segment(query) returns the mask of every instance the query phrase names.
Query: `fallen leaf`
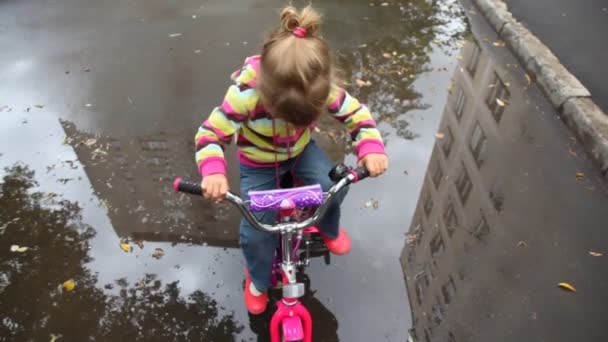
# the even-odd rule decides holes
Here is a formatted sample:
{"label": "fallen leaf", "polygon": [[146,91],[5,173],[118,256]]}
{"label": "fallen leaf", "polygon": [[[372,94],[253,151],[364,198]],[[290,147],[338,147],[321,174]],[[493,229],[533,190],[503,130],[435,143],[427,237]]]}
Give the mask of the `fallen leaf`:
{"label": "fallen leaf", "polygon": [[500,40],[500,41],[493,42],[493,45],[497,47],[502,47],[506,46],[506,43],[505,42]]}
{"label": "fallen leaf", "polygon": [[135,243],[140,247],[138,248],[143,249],[144,247],[144,242],[141,240],[139,240]]}
{"label": "fallen leaf", "polygon": [[163,249],[157,247],[152,255],[155,259],[159,259],[163,257],[165,253],[164,253]]}
{"label": "fallen leaf", "polygon": [[497,97],[496,102],[497,104],[502,107],[505,107],[506,105],[505,101],[502,100],[498,98]]}
{"label": "fallen leaf", "polygon": [[128,252],[132,252],[132,248],[129,244],[125,243],[121,243],[120,246],[123,251]]}
{"label": "fallen leaf", "polygon": [[55,342],[63,336],[60,334],[58,335],[52,334],[50,335],[51,337],[50,342]]}
{"label": "fallen leaf", "polygon": [[360,87],[367,86],[371,86],[371,81],[367,80],[369,81],[364,81],[360,79],[357,79],[356,81],[356,85]]}
{"label": "fallen leaf", "polygon": [[575,157],[576,157],[578,156],[576,152],[571,149],[569,149],[568,153],[569,151],[569,155],[570,154]]}
{"label": "fallen leaf", "polygon": [[435,44],[439,45],[441,42],[440,40],[436,39],[435,38],[432,42]]}
{"label": "fallen leaf", "polygon": [[383,53],[382,56],[386,58],[390,58],[392,57],[391,53],[387,52]]}
{"label": "fallen leaf", "polygon": [[390,5],[388,4],[390,3],[384,2],[380,5],[383,7],[386,7]]}
{"label": "fallen leaf", "polygon": [[519,241],[517,244],[517,247],[527,247],[527,243],[526,242],[522,240],[523,241]]}
{"label": "fallen leaf", "polygon": [[10,251],[13,252],[23,253],[27,251],[30,248],[28,247],[16,245],[12,245],[10,248]]}
{"label": "fallen leaf", "polygon": [[85,145],[90,146],[94,145],[97,141],[98,140],[94,139],[90,138],[92,139],[88,139],[85,141]]}
{"label": "fallen leaf", "polygon": [[559,283],[558,286],[563,289],[573,292],[577,292],[576,291],[575,287],[574,287],[568,283],[562,282],[563,283]]}
{"label": "fallen leaf", "polygon": [[436,138],[441,139],[443,139],[445,136],[445,134],[441,133],[437,133],[435,134]]}
{"label": "fallen leaf", "polygon": [[376,199],[374,202],[373,200],[373,205],[372,205],[374,209],[378,209],[379,207],[379,203]]}
{"label": "fallen leaf", "polygon": [[527,85],[530,85],[532,82],[531,77],[526,73],[525,72],[524,76],[527,82]]}
{"label": "fallen leaf", "polygon": [[173,34],[169,34],[169,37],[173,38],[178,37],[182,35],[182,33],[171,33]]}
{"label": "fallen leaf", "polygon": [[74,280],[73,279],[69,279],[62,284],[63,288],[64,289],[68,292],[73,290],[75,288],[76,284]]}
{"label": "fallen leaf", "polygon": [[603,256],[603,253],[601,253],[593,251],[589,251],[589,253],[591,256],[598,257]]}
{"label": "fallen leaf", "polygon": [[94,153],[92,154],[97,155],[107,155],[108,153],[100,148],[98,148],[92,152]]}
{"label": "fallen leaf", "polygon": [[575,176],[576,176],[576,180],[578,181],[582,181],[584,178],[584,173],[580,172],[577,172]]}

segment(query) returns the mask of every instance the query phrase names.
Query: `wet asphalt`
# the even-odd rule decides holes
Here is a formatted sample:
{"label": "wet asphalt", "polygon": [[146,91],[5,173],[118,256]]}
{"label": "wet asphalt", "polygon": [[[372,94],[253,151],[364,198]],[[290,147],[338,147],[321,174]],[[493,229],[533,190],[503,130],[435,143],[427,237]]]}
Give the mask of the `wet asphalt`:
{"label": "wet asphalt", "polygon": [[[257,53],[262,36],[274,23],[281,1],[60,1],[6,1],[0,3],[0,40],[12,47],[0,52],[0,166],[4,168],[0,200],[0,305],[2,313],[0,340],[47,340],[61,335],[60,341],[106,340],[177,341],[266,341],[269,315],[249,317],[242,303],[243,258],[238,247],[238,213],[225,205],[213,205],[192,197],[171,193],[171,182],[175,176],[196,178],[192,141],[194,130],[223,96],[231,72],[240,67],[244,57]],[[426,328],[432,341],[445,341],[449,331],[460,340],[488,341],[488,330],[481,325],[462,330],[444,328],[494,312],[490,308],[470,305],[477,289],[488,292],[484,303],[492,303],[496,293],[522,294],[528,290],[496,279],[492,265],[502,265],[507,276],[523,264],[531,264],[531,274],[548,273],[547,294],[539,304],[555,303],[555,281],[569,279],[584,290],[574,296],[560,292],[572,312],[583,313],[601,298],[606,258],[588,256],[588,250],[602,252],[606,187],[595,175],[596,171],[532,83],[528,86],[516,66],[501,70],[524,95],[513,96],[505,115],[534,118],[534,126],[521,119],[501,141],[503,147],[485,151],[504,164],[491,173],[503,190],[505,216],[487,214],[490,220],[506,216],[505,228],[515,224],[545,243],[534,249],[534,239],[525,235],[492,234],[493,245],[475,245],[468,257],[457,260],[468,269],[475,268],[481,257],[491,260],[454,293],[461,301],[445,310],[444,325],[425,327],[434,295],[421,305],[408,305],[414,294],[412,265],[430,262],[421,253],[410,266],[402,256],[415,249],[407,245],[432,171],[432,163],[446,135],[443,127],[455,94],[458,77],[472,38],[496,51],[487,58],[495,65],[515,64],[506,49],[494,47],[488,29],[468,31],[469,24],[460,7],[420,2],[319,1],[315,3],[325,14],[324,31],[353,94],[370,105],[385,139],[392,167],[384,177],[354,185],[343,206],[343,223],[353,239],[353,250],[348,257],[334,257],[329,266],[316,259],[306,271],[309,282],[303,302],[314,316],[314,341],[405,341],[411,326],[422,342]],[[344,133],[335,122],[323,120],[316,138],[333,160],[355,163]],[[488,258],[519,241],[526,241],[531,254],[517,260]],[[571,318],[563,308],[553,307],[538,328],[541,333],[552,323]],[[238,171],[233,149],[228,151],[230,182],[237,189]],[[472,127],[464,125],[451,128],[464,142]],[[598,307],[586,324],[595,328],[604,312]],[[560,257],[569,261],[556,261],[555,243],[568,246]],[[72,278],[77,286],[71,291],[61,290],[61,284]],[[513,330],[513,321],[502,321],[498,333]],[[581,234],[572,228],[580,218],[587,234]],[[11,252],[11,245],[30,247],[23,253]],[[557,273],[564,264],[571,268],[570,277]],[[370,87],[356,87],[356,79],[372,82]],[[473,87],[482,99],[489,88]],[[122,251],[120,242],[128,244],[133,252]],[[454,181],[446,170],[444,185]],[[576,172],[584,173],[584,179],[576,181]],[[525,143],[515,150],[511,141]],[[530,198],[537,206],[525,205]]]}

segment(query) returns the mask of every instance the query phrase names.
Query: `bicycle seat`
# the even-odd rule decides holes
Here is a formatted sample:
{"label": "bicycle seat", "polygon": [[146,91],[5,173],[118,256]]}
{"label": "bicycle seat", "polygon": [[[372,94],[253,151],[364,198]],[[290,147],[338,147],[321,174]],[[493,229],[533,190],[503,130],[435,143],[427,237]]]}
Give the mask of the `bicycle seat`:
{"label": "bicycle seat", "polygon": [[284,189],[280,189],[261,191],[251,191],[248,193],[249,197],[249,210],[252,212],[258,212],[284,210],[297,208],[300,209],[321,206],[324,200],[324,194],[319,183],[314,185]]}

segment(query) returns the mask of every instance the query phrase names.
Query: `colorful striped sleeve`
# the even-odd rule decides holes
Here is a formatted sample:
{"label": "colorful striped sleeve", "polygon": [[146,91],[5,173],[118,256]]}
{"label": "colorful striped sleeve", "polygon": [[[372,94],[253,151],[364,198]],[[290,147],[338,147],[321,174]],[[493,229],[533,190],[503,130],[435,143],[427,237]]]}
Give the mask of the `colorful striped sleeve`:
{"label": "colorful striped sleeve", "polygon": [[376,123],[367,107],[361,103],[342,88],[338,86],[333,85],[328,100],[328,111],[339,121],[344,123],[352,138],[355,144],[355,148],[359,159],[370,153],[385,153],[384,145],[380,133],[376,127]]}
{"label": "colorful striped sleeve", "polygon": [[257,97],[254,89],[241,87],[237,85],[233,85],[228,90],[221,106],[216,107],[199,128],[195,136],[195,141],[196,153],[195,158],[201,175],[206,176],[212,174],[226,174],[226,162],[224,158],[223,145],[230,143],[234,134],[238,132],[243,122],[247,121],[249,114],[257,105]]}

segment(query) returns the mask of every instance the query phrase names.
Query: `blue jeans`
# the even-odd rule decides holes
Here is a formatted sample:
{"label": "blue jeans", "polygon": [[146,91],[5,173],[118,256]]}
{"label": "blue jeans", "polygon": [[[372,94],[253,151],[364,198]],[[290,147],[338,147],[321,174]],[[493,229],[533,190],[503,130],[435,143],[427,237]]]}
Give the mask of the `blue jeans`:
{"label": "blue jeans", "polygon": [[[240,242],[252,281],[259,291],[266,292],[270,284],[271,275],[275,249],[279,240],[279,235],[260,231],[251,226],[247,220],[243,219],[240,225]],[[334,184],[327,175],[333,166],[324,153],[312,140],[298,157],[279,163],[279,176],[281,177],[293,170],[295,178],[306,185],[320,184],[324,192]],[[248,199],[248,192],[276,189],[277,184],[275,167],[259,168],[247,166],[240,164],[240,187],[242,199]],[[340,214],[340,206],[347,192],[346,188],[336,196],[318,226],[325,236],[331,239],[337,238],[338,234]],[[255,215],[261,222],[268,224],[275,224],[278,212],[260,212]]]}

